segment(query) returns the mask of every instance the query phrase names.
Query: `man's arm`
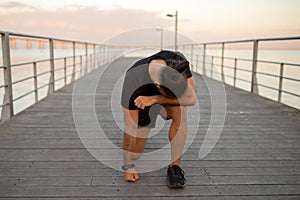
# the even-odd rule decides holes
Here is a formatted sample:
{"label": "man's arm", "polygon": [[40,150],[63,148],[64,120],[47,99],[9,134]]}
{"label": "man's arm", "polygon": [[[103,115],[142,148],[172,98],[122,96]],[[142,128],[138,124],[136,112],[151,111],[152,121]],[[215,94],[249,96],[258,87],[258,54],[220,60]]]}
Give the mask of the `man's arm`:
{"label": "man's arm", "polygon": [[150,106],[154,104],[161,104],[179,106],[191,106],[195,105],[197,99],[196,96],[196,86],[195,81],[193,77],[192,77],[187,80],[188,81],[187,88],[183,95],[178,99],[174,98],[169,98],[165,96],[161,95],[149,96],[140,96],[135,99],[135,105],[139,108],[143,109],[147,106]]}

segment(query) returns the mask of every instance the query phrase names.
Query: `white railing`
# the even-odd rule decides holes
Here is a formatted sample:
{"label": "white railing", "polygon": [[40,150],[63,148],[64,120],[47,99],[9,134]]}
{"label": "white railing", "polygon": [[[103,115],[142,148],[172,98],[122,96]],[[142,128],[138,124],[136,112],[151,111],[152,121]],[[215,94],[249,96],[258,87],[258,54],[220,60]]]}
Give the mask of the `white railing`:
{"label": "white railing", "polygon": [[[110,62],[123,53],[135,49],[148,49],[144,47],[115,46],[60,39],[16,33],[0,31],[1,38],[2,64],[0,63],[0,100],[3,99],[2,104],[0,101],[0,114],[2,122],[31,105],[39,101],[55,91],[67,85],[93,70]],[[273,38],[222,42],[189,44],[178,45],[178,50],[188,57],[192,65],[192,70],[197,73],[223,82],[230,85],[270,98],[263,90],[267,89],[276,93],[271,98],[276,101],[282,102],[300,109],[300,37],[290,37],[288,38]],[[260,59],[259,55],[264,49],[258,47],[266,42],[281,42],[283,41],[294,42],[293,47],[297,50],[299,62],[294,63]],[[44,59],[28,59],[30,61],[14,63],[11,55],[17,48],[23,48],[26,52],[32,49],[43,49],[44,55]],[[235,44],[249,53],[248,57],[237,55],[226,55],[236,47]],[[17,103],[29,97],[31,98],[30,103],[20,109],[18,104],[25,104],[23,103]],[[283,95],[293,97],[294,103],[290,104],[285,101]],[[25,77],[21,77],[13,71],[23,71],[27,72]],[[26,87],[24,90],[16,90],[19,85]],[[266,67],[263,65],[269,65],[269,69],[265,71],[261,69]],[[292,73],[287,73],[289,67],[293,67]],[[68,54],[61,53],[62,49],[68,50]],[[281,47],[273,44],[271,47],[277,49]],[[269,78],[274,79],[271,81],[263,81]],[[242,52],[242,49],[236,52]]]}
{"label": "white railing", "polygon": [[[0,102],[0,114],[2,122],[16,114],[15,108],[18,107],[18,102],[29,97],[33,100],[24,107],[20,108],[17,112],[21,111],[62,87],[72,82],[93,70],[111,61],[121,53],[122,49],[117,47],[106,45],[84,42],[67,40],[45,37],[0,31],[2,51],[2,66],[0,63],[0,101],[3,97],[3,103]],[[28,62],[12,63],[12,51],[22,48],[27,52],[35,48],[41,48],[47,53],[43,53],[48,58],[33,60]],[[13,73],[15,71],[21,71],[28,75],[24,77],[20,78],[17,74]],[[59,51],[62,49],[68,50],[68,55],[60,55]],[[24,85],[28,86],[22,91],[13,88]]]}
{"label": "white railing", "polygon": [[[189,59],[193,65],[193,70],[202,75],[221,81],[225,83],[271,99],[280,102],[284,103],[296,108],[300,109],[300,35],[299,37],[271,38],[248,40],[190,44],[178,45],[178,50],[184,53]],[[285,61],[276,58],[284,55],[277,56],[278,52],[282,54],[287,54],[287,52],[292,54],[287,56],[292,57],[293,62]],[[262,56],[268,51],[272,54],[272,58]],[[240,53],[247,52],[247,56]],[[292,101],[287,100],[292,98]]]}

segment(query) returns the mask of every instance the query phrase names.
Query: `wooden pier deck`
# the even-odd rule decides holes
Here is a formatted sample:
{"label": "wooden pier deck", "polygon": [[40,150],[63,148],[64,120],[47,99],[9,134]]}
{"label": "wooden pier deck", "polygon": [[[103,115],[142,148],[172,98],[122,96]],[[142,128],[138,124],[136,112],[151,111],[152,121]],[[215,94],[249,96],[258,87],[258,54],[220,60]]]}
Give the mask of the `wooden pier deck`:
{"label": "wooden pier deck", "polygon": [[[61,89],[40,102],[0,125],[0,198],[7,199],[80,199],[84,200],[107,199],[164,199],[171,200],[175,199],[226,200],[274,200],[292,200],[300,199],[300,111],[229,86],[225,86],[227,98],[227,108],[225,124],[221,135],[214,149],[203,159],[199,159],[198,153],[210,120],[210,97],[205,83],[220,84],[219,82],[195,75],[199,93],[198,98],[201,116],[198,132],[192,144],[183,157],[182,166],[186,173],[187,185],[185,189],[171,190],[166,186],[166,168],[141,174],[141,179],[135,183],[126,183],[121,172],[106,166],[93,157],[87,150],[80,140],[74,123],[72,111],[72,100],[73,84]],[[115,80],[135,59],[131,58],[124,58],[114,62],[107,72],[109,76],[104,77],[96,91],[95,99],[96,109],[98,119],[112,134],[107,136],[118,145],[122,146],[122,132],[113,124],[113,120],[105,106],[109,104],[112,86]],[[158,142],[168,142],[167,134],[161,134],[149,139],[146,149],[155,149],[161,146]],[[103,70],[99,69],[78,80],[89,84],[91,80],[99,76]]]}

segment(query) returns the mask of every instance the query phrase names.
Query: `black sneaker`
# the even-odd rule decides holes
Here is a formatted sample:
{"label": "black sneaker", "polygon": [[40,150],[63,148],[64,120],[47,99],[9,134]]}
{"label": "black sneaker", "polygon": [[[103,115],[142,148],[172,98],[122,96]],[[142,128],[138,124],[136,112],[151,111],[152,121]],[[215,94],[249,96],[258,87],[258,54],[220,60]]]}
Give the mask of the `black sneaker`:
{"label": "black sneaker", "polygon": [[184,177],[184,172],[179,166],[175,165],[174,164],[171,168],[169,165],[167,172],[167,184],[169,188],[183,188],[185,187],[185,183],[186,179]]}

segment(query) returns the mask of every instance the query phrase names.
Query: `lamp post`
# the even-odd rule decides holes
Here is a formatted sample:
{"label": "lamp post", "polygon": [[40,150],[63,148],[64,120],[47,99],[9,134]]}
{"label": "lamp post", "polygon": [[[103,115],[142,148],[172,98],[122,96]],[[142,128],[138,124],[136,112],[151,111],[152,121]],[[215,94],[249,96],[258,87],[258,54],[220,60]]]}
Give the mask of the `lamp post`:
{"label": "lamp post", "polygon": [[163,49],[163,27],[155,29],[158,31],[160,31],[160,47],[162,51]]}
{"label": "lamp post", "polygon": [[175,32],[174,47],[176,52],[177,50],[177,38],[178,24],[178,11],[176,11],[174,16],[174,14],[168,14],[165,16],[170,17],[175,17]]}

